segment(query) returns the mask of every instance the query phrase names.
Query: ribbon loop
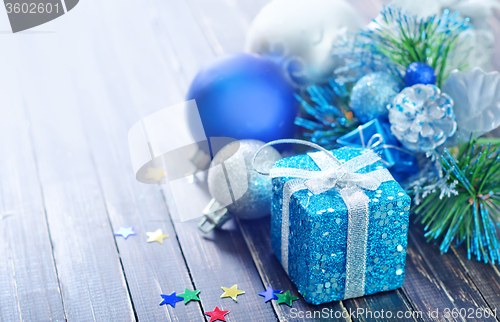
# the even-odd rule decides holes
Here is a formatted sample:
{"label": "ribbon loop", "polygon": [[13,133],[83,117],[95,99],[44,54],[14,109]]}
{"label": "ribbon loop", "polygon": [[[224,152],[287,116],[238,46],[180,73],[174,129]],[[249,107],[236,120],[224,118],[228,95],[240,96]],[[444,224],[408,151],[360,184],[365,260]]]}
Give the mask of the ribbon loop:
{"label": "ribbon loop", "polygon": [[335,170],[333,171],[317,171],[321,176],[310,179],[305,182],[305,186],[314,194],[319,194],[332,189],[340,190],[344,188],[359,188],[367,190],[376,190],[381,184],[380,180],[369,175],[370,174],[364,174]]}

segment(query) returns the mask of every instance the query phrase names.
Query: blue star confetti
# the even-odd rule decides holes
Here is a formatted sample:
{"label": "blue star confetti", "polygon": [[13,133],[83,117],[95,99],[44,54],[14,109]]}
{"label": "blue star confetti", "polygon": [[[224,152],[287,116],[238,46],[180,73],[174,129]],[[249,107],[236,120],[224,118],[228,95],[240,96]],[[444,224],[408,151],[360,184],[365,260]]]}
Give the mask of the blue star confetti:
{"label": "blue star confetti", "polygon": [[261,296],[265,297],[265,302],[267,302],[274,299],[275,300],[279,299],[278,298],[275,294],[276,293],[280,293],[283,291],[281,290],[273,290],[272,287],[268,286],[265,292],[263,292],[257,293]]}
{"label": "blue star confetti", "polygon": [[176,292],[173,292],[173,293],[169,295],[161,294],[161,296],[163,299],[163,300],[159,305],[169,304],[171,306],[175,308],[175,306],[176,302],[181,301],[183,301],[183,298],[176,296]]}
{"label": "blue star confetti", "polygon": [[125,227],[120,227],[120,229],[116,232],[113,234],[116,236],[121,236],[125,239],[132,235],[136,235],[138,234],[133,231],[133,227],[123,228]]}

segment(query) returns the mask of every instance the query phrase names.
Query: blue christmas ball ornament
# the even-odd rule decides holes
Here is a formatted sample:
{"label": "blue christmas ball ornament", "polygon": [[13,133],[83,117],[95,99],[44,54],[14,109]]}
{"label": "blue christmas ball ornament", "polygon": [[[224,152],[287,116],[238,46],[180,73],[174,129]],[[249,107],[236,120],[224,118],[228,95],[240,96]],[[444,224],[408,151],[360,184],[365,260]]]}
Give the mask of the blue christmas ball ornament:
{"label": "blue christmas ball ornament", "polygon": [[436,79],[435,72],[433,68],[427,64],[422,62],[414,62],[409,65],[406,72],[404,79],[406,87],[410,87],[416,84],[422,84],[426,85],[431,83],[432,85],[436,83]]}
{"label": "blue christmas ball ornament", "polygon": [[[196,101],[205,132],[207,137],[228,137],[236,139],[253,139],[268,142],[274,140],[294,137],[296,129],[294,122],[298,112],[298,102],[294,96],[294,89],[279,67],[269,59],[249,54],[238,53],[224,56],[217,59],[208,66],[200,70],[192,82],[187,97]],[[192,133],[196,130],[191,127]],[[188,120],[192,119],[188,114]]]}
{"label": "blue christmas ball ornament", "polygon": [[384,72],[376,72],[367,75],[358,80],[352,90],[350,99],[352,111],[361,122],[365,123],[377,117],[387,118],[388,110],[387,105],[391,103],[394,97],[403,89],[404,85],[402,81],[397,77],[391,74]]}

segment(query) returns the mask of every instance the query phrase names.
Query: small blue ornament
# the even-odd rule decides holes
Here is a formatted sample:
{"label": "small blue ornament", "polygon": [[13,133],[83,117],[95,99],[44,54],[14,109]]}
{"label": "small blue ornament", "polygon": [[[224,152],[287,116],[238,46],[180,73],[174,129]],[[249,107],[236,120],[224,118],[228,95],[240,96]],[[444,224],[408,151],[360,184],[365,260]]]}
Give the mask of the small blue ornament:
{"label": "small blue ornament", "polygon": [[378,117],[386,117],[388,113],[387,105],[390,104],[395,95],[399,93],[404,86],[401,80],[397,77],[391,74],[384,72],[376,72],[367,75],[361,78],[352,89],[351,98],[351,109],[359,120],[364,123]]}
{"label": "small blue ornament", "polygon": [[435,72],[433,68],[427,64],[422,62],[412,62],[408,67],[404,79],[406,87],[412,86],[416,84],[436,84],[436,79]]}
{"label": "small blue ornament", "polygon": [[417,161],[413,154],[403,149],[401,145],[391,131],[390,125],[387,121],[379,119],[375,119],[360,126],[356,129],[338,139],[337,143],[344,146],[360,148],[369,148],[380,155],[385,166],[389,169],[395,180],[401,183],[419,170]]}
{"label": "small blue ornament", "polygon": [[457,128],[455,117],[453,110],[453,100],[448,95],[444,93],[435,85],[428,85],[418,84],[411,87],[407,87],[399,94],[394,99],[392,103],[389,107],[389,120],[391,124],[391,130],[396,137],[405,147],[411,151],[427,152],[443,144],[449,137],[453,136]]}
{"label": "small blue ornament", "polygon": [[[293,121],[297,115],[299,105],[294,96],[294,88],[277,65],[268,59],[248,54],[239,53],[224,56],[217,59],[210,65],[200,70],[194,79],[190,87],[187,98],[196,100],[204,130],[207,137],[228,137],[236,139],[253,139],[268,142],[274,140],[294,137],[296,129]],[[191,131],[195,130],[190,123]],[[191,119],[189,114],[187,120]]]}

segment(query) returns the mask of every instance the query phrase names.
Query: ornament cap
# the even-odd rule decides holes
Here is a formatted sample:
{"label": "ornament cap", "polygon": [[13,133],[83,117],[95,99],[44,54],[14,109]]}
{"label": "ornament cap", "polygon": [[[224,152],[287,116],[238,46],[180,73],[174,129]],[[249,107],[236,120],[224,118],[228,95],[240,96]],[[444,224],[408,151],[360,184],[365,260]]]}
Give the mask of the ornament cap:
{"label": "ornament cap", "polygon": [[226,207],[221,208],[220,204],[214,197],[207,205],[203,211],[204,217],[200,222],[198,227],[203,233],[208,233],[214,229],[222,227],[223,224],[228,221],[231,217]]}

